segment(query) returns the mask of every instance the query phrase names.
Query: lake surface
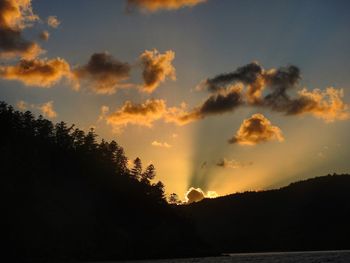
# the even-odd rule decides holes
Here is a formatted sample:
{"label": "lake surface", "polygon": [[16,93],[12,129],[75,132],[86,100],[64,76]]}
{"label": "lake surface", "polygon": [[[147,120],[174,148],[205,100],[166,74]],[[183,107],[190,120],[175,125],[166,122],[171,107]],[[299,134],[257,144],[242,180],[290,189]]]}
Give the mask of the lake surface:
{"label": "lake surface", "polygon": [[350,263],[350,251],[322,251],[320,252],[292,252],[260,253],[238,254],[228,254],[227,256],[217,257],[198,258],[178,259],[156,260],[132,261],[124,261],[130,263],[146,263],[150,262],[161,263],[173,263],[177,262],[182,263],[219,263],[324,263],[322,262],[331,263]]}

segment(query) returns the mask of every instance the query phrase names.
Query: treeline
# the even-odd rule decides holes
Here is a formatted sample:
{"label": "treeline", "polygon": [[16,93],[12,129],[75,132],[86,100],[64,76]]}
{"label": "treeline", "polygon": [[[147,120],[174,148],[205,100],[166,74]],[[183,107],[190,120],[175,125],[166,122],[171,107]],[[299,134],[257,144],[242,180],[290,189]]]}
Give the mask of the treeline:
{"label": "treeline", "polygon": [[72,125],[62,122],[55,124],[41,116],[37,119],[28,111],[23,113],[2,102],[0,106],[0,127],[1,192],[5,195],[2,201],[2,216],[5,221],[1,228],[3,242],[2,258],[13,261],[91,260],[168,257],[192,255],[203,252],[204,244],[192,241],[198,238],[189,220],[179,214],[174,207],[167,204],[164,194],[164,185],[160,182],[153,182],[156,174],[153,164],[143,170],[141,160],[136,158],[132,169],[128,169],[128,161],[123,149],[117,142],[97,141],[95,132],[91,130],[86,133]]}
{"label": "treeline", "polygon": [[239,193],[213,199],[206,199],[201,202],[181,207],[195,223],[201,239],[212,244],[214,248],[226,253],[243,252],[297,251],[350,249],[350,244],[349,240],[350,232],[350,175],[346,174],[340,175],[333,174],[290,184],[289,186],[276,190]]}

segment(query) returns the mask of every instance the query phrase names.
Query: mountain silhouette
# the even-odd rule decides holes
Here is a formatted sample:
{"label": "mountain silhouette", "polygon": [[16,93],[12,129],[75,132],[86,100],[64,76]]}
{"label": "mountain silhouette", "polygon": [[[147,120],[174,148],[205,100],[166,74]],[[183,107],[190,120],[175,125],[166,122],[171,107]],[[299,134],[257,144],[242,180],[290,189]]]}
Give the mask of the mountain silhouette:
{"label": "mountain silhouette", "polygon": [[191,204],[181,208],[193,221],[202,240],[209,243],[216,249],[222,252],[249,252],[272,251],[292,251],[346,249],[350,248],[349,238],[350,234],[350,174],[338,175],[334,174],[293,183],[288,186],[275,190],[239,193],[213,199],[205,199],[200,202]]}

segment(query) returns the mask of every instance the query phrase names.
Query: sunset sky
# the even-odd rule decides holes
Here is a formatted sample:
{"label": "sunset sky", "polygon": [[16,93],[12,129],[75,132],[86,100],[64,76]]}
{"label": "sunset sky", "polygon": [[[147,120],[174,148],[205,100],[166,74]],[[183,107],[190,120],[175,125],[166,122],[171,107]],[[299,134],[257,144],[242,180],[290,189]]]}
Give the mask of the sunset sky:
{"label": "sunset sky", "polygon": [[122,146],[131,160],[140,157],[145,167],[149,162],[155,165],[158,179],[164,182],[167,193],[175,192],[182,198],[190,187],[201,188],[204,192],[215,191],[219,196],[239,191],[268,189],[283,186],[293,181],[333,173],[348,173],[350,169],[349,113],[350,92],[350,2],[346,0],[275,1],[219,0],[117,0],[64,0],[56,1],[34,0],[0,0],[0,99],[22,110],[32,110],[37,116],[41,114],[55,122],[64,121],[86,130],[93,126],[101,139],[115,140]]}

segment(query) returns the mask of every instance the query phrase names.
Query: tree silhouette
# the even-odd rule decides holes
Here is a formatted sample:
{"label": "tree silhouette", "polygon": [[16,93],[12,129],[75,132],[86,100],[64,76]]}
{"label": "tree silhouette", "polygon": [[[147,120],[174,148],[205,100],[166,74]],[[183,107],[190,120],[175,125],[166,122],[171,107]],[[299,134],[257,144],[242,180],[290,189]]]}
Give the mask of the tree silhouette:
{"label": "tree silhouette", "polygon": [[153,180],[156,175],[155,170],[155,166],[154,168],[153,164],[149,164],[151,165],[148,165],[146,169],[141,175],[141,182],[145,184],[150,185],[150,181]]}
{"label": "tree silhouette", "polygon": [[141,179],[142,171],[142,163],[139,157],[137,157],[133,162],[134,165],[131,171],[131,175],[136,179],[139,180]]}
{"label": "tree silhouette", "polygon": [[181,201],[176,193],[171,193],[168,198],[168,202],[169,204],[173,204],[177,205],[181,204]]}

